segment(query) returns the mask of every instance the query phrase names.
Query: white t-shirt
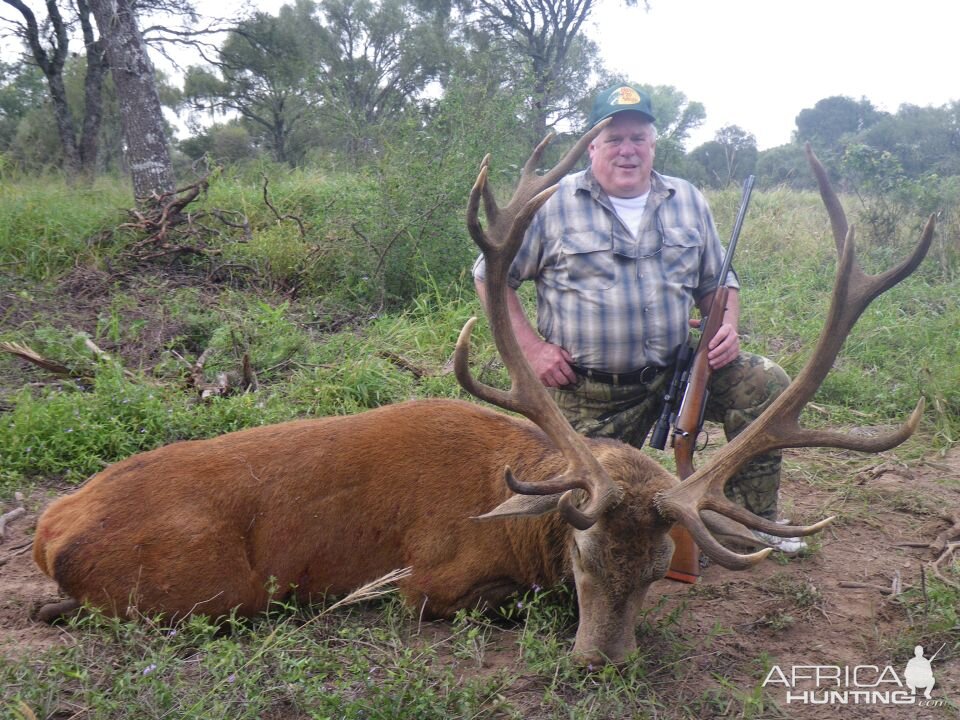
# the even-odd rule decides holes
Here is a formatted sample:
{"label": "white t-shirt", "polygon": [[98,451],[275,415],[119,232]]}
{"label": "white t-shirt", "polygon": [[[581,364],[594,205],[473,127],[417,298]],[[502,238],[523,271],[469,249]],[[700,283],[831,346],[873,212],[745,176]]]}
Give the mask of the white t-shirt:
{"label": "white t-shirt", "polygon": [[641,196],[630,198],[624,198],[608,196],[617,214],[636,239],[638,234],[643,214],[649,194],[649,190]]}

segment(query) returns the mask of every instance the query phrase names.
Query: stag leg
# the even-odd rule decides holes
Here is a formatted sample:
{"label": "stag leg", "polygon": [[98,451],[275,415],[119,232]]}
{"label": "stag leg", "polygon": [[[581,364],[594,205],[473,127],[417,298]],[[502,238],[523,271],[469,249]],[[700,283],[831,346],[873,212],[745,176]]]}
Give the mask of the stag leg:
{"label": "stag leg", "polygon": [[55,603],[49,603],[42,606],[36,611],[35,618],[40,621],[50,624],[67,615],[73,613],[81,608],[81,603],[73,598]]}
{"label": "stag leg", "polygon": [[430,618],[449,619],[453,618],[459,610],[466,608],[477,609],[486,612],[496,610],[512,595],[525,589],[524,585],[509,577],[500,577],[473,584],[466,592],[456,595],[441,593],[427,593],[420,589],[414,589],[404,592],[409,603],[414,606],[423,605],[425,615]]}

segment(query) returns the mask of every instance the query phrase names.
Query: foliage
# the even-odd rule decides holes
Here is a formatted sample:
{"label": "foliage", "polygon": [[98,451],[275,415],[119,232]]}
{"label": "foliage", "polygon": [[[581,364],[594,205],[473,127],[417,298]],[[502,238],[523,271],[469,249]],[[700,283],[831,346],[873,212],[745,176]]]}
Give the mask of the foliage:
{"label": "foliage", "polygon": [[310,0],[298,0],[294,5],[284,5],[276,16],[257,11],[250,19],[242,20],[220,48],[216,72],[196,65],[188,69],[184,84],[184,95],[195,109],[224,112],[235,111],[244,118],[248,131],[261,137],[276,161],[294,164],[296,159],[288,145],[292,132],[302,123],[313,99],[310,68],[317,63],[318,54],[317,37],[322,29],[314,16],[316,7]]}
{"label": "foliage", "polygon": [[320,99],[319,124],[340,139],[350,158],[368,153],[372,146],[377,147],[374,136],[385,121],[399,117],[432,81],[440,76],[446,63],[445,43],[449,31],[441,20],[421,10],[421,5],[404,0],[332,0],[323,4],[320,11],[323,20],[319,36],[319,61],[317,71],[317,91]]}
{"label": "foliage", "polygon": [[526,94],[527,117],[530,127],[528,142],[536,142],[545,135],[549,127],[576,119],[577,109],[586,94],[584,90],[591,87],[594,68],[601,67],[598,46],[581,33],[581,28],[591,15],[595,4],[593,0],[578,2],[551,0],[533,4],[511,0],[478,0],[471,3],[459,3],[464,9],[472,37],[484,36],[492,50],[506,57],[520,69],[523,90]]}
{"label": "foliage", "polygon": [[9,152],[16,147],[13,143],[19,124],[30,111],[45,105],[45,91],[42,74],[36,66],[27,64],[16,64],[0,62],[0,153]]}
{"label": "foliage", "polygon": [[758,154],[755,137],[738,126],[728,126],[718,130],[714,140],[695,149],[689,155],[690,160],[702,169],[702,183],[710,187],[721,188],[731,183],[740,183],[755,170]]}
{"label": "foliage", "polygon": [[34,279],[49,279],[78,263],[95,263],[99,255],[107,250],[90,241],[103,228],[115,225],[118,219],[117,208],[130,204],[130,190],[115,181],[104,178],[88,188],[73,188],[60,179],[41,176],[27,179],[15,172],[9,181],[0,177],[0,264],[15,268],[21,276]]}
{"label": "foliage", "polygon": [[819,100],[812,108],[801,110],[796,119],[798,142],[808,141],[832,150],[838,147],[844,138],[859,133],[872,125],[882,118],[884,114],[876,109],[868,99],[864,98],[858,101],[842,96],[833,96]]}

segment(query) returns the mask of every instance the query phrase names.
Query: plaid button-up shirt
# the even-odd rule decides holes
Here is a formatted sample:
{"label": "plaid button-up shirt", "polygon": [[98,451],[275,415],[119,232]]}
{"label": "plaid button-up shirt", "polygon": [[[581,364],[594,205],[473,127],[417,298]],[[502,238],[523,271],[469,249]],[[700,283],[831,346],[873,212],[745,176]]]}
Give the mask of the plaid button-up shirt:
{"label": "plaid button-up shirt", "polygon": [[[557,191],[534,218],[511,268],[509,282],[515,289],[528,278],[537,281],[537,329],[547,341],[565,348],[578,366],[614,373],[629,372],[648,365],[666,366],[673,362],[676,350],[689,336],[688,320],[696,301],[716,288],[724,254],[709,207],[701,193],[687,181],[653,173],[650,193],[636,237],[623,223],[589,169],[563,178]],[[482,255],[474,265],[474,276],[483,281],[485,266]],[[739,287],[732,272],[726,284]]]}

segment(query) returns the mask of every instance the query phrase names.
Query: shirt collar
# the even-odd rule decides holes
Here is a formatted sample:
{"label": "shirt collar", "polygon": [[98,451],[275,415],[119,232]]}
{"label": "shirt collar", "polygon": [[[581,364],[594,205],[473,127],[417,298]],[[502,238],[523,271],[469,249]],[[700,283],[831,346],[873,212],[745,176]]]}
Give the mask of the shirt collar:
{"label": "shirt collar", "polygon": [[[596,200],[606,205],[610,205],[607,194],[603,190],[589,167],[575,178],[575,191],[582,191],[587,192]],[[651,171],[651,178],[650,199],[656,198],[658,204],[676,193],[676,189],[669,179],[655,171]]]}

